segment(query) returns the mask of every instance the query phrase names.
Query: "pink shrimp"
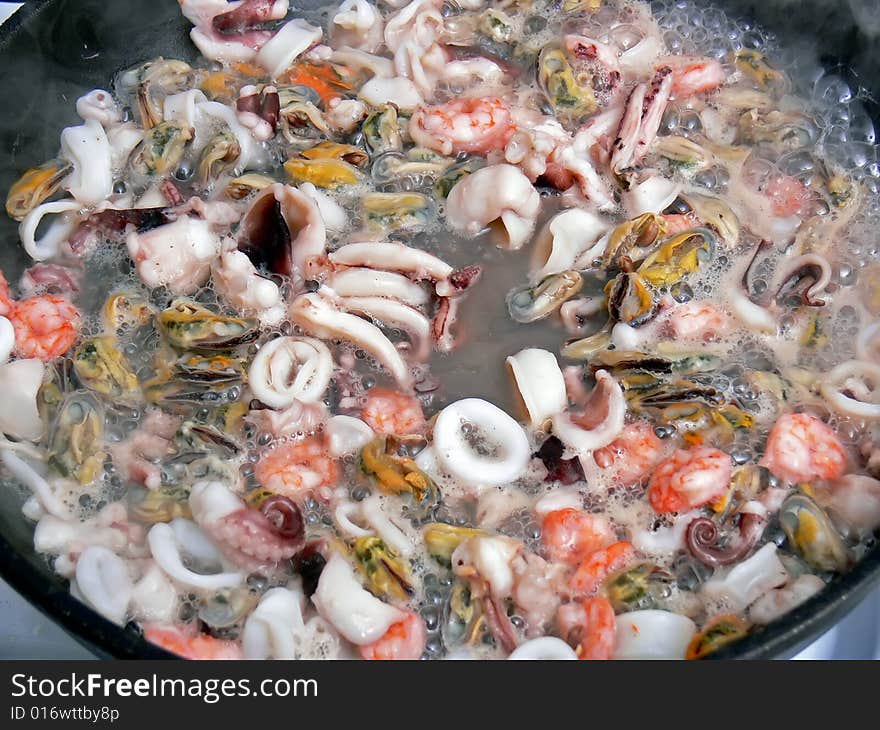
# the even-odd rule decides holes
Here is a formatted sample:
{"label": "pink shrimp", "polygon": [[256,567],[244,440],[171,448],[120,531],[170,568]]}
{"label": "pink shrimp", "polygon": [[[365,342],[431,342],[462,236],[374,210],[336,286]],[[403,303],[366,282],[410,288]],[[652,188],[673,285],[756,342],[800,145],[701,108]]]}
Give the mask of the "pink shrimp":
{"label": "pink shrimp", "polygon": [[664,324],[674,337],[684,339],[694,339],[709,340],[725,333],[730,325],[728,315],[722,310],[707,300],[695,300],[671,308],[665,313]]}
{"label": "pink shrimp", "polygon": [[593,459],[601,469],[613,469],[613,475],[616,481],[626,485],[639,481],[657,465],[663,456],[663,443],[655,433],[652,425],[646,421],[639,421],[626,425],[618,437],[608,445],[593,452]]}
{"label": "pink shrimp", "polygon": [[680,99],[713,90],[721,85],[726,78],[722,65],[715,59],[686,56],[663,57],[659,66],[666,66],[672,68],[673,78],[672,93],[676,98]]}
{"label": "pink shrimp", "polygon": [[708,503],[724,495],[728,489],[732,470],[731,458],[721,450],[707,446],[698,446],[685,450],[676,450],[673,454],[658,465],[651,477],[648,487],[648,498],[656,513],[678,512],[690,510]]}
{"label": "pink shrimp", "polygon": [[782,415],[772,429],[768,438],[764,455],[759,464],[768,468],[774,475],[787,482],[796,484],[816,479],[834,480],[842,476],[846,470],[847,456],[841,443],[831,428],[814,416],[804,413]]}
{"label": "pink shrimp", "polygon": [[261,457],[255,468],[256,479],[270,491],[289,497],[295,501],[306,491],[336,484],[339,470],[337,464],[329,454],[322,437],[308,437],[276,446]]}
{"label": "pink shrimp", "polygon": [[0,271],[0,316],[6,316],[11,311],[15,304],[15,303],[11,296],[9,285],[2,271]]}
{"label": "pink shrimp", "polygon": [[581,597],[591,596],[597,591],[608,576],[621,570],[631,563],[635,557],[635,549],[629,541],[619,541],[612,544],[587,556],[578,567],[573,576],[569,579],[568,586],[574,596]]}
{"label": "pink shrimp", "polygon": [[412,116],[409,128],[412,137],[416,143],[447,155],[460,152],[484,154],[490,151],[503,149],[514,132],[510,111],[506,104],[498,98],[475,98],[471,99],[457,99],[432,107],[420,107]]}
{"label": "pink shrimp", "polygon": [[812,196],[810,189],[794,177],[780,174],[771,176],[761,192],[769,199],[774,216],[787,217],[798,215],[804,215]]}
{"label": "pink shrimp", "polygon": [[144,629],[144,634],[148,641],[159,646],[167,651],[187,659],[196,660],[235,660],[244,658],[240,645],[232,641],[218,639],[202,633],[192,634],[177,626],[146,625]]}
{"label": "pink shrimp", "polygon": [[407,617],[402,620],[391,625],[384,635],[374,642],[360,647],[361,656],[368,660],[416,660],[421,657],[425,649],[427,638],[426,627],[423,619],[415,612],[409,611]]}
{"label": "pink shrimp", "polygon": [[422,407],[417,398],[405,395],[389,389],[379,388],[373,388],[369,393],[361,414],[364,421],[378,433],[402,436],[407,435],[424,433],[427,426]]}
{"label": "pink shrimp", "polygon": [[15,351],[18,356],[25,358],[37,358],[44,361],[48,361],[67,352],[76,340],[80,321],[80,315],[77,309],[64,298],[53,294],[45,294],[26,299],[13,305],[8,317],[15,331]]}
{"label": "pink shrimp", "polygon": [[543,521],[541,537],[545,552],[551,561],[577,565],[590,554],[611,544],[615,539],[614,531],[607,519],[600,515],[590,514],[574,508],[567,508],[548,512]]}
{"label": "pink shrimp", "polygon": [[560,632],[567,642],[574,647],[579,659],[586,660],[605,660],[610,659],[615,646],[616,630],[615,615],[613,607],[609,600],[603,597],[593,597],[580,602],[566,604],[560,607],[557,613],[557,624]]}
{"label": "pink shrimp", "polygon": [[700,226],[702,222],[692,211],[684,214],[664,214],[661,216],[664,220],[666,224],[666,235],[671,236],[691,230]]}

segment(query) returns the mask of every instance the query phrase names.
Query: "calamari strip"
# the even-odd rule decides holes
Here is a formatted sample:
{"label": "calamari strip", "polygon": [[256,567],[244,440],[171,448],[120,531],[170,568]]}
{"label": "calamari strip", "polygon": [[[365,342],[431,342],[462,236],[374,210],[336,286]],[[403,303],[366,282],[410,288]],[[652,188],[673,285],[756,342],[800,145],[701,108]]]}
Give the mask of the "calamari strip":
{"label": "calamari strip", "polygon": [[269,590],[262,596],[258,605],[248,617],[242,632],[242,646],[245,659],[283,659],[292,660],[300,657],[305,630],[305,622],[303,616],[305,597],[301,592],[282,587],[276,587]]}
{"label": "calamari strip", "polygon": [[[0,365],[0,390],[3,394],[3,405],[0,409],[0,431],[8,436],[29,441],[36,441],[40,439],[45,429],[37,404],[37,396],[42,385],[45,369],[44,363],[37,359],[20,359]],[[7,319],[1,318],[8,326],[5,345],[9,343],[8,331],[13,328]]]}
{"label": "calamari strip", "polygon": [[334,264],[349,266],[365,266],[370,268],[401,272],[412,276],[416,279],[431,279],[435,281],[446,280],[453,272],[453,268],[439,258],[425,251],[394,242],[379,242],[371,241],[350,243],[329,254],[328,259]]}
{"label": "calamari strip", "polygon": [[423,287],[404,276],[393,272],[361,267],[353,267],[333,272],[326,283],[340,297],[390,297],[413,307],[423,306],[429,302],[428,294]]}
{"label": "calamari strip", "polygon": [[255,57],[255,61],[269,72],[272,78],[276,78],[289,68],[297,57],[322,40],[323,32],[320,28],[313,26],[301,19],[296,19],[288,22],[261,48]]}
{"label": "calamari strip", "polygon": [[346,311],[378,321],[388,327],[399,328],[409,335],[414,347],[413,355],[417,360],[422,361],[426,360],[430,354],[432,343],[432,328],[431,323],[426,316],[416,309],[404,303],[381,297],[341,297],[338,301],[339,306]]}
{"label": "calamari strip", "polygon": [[77,561],[75,574],[76,588],[87,604],[107,619],[120,625],[124,623],[133,592],[133,583],[129,574],[127,563],[112,551],[103,546],[91,546],[81,553]]}
{"label": "calamari strip", "polygon": [[[33,209],[21,222],[19,226],[19,236],[25,250],[34,260],[39,261],[54,257],[60,252],[62,246],[75,230],[79,222],[79,217],[71,214],[81,211],[82,205],[74,200],[63,200],[41,204]],[[49,228],[40,239],[36,239],[37,229],[46,215],[58,215],[57,219],[53,220]]]}
{"label": "calamari strip", "polygon": [[[197,573],[186,567],[183,555],[191,552],[189,548],[198,548],[210,544],[208,537],[195,523],[178,518],[169,523],[160,523],[153,526],[147,536],[152,556],[158,566],[172,579],[190,588],[208,591],[215,591],[240,585],[244,581],[245,575],[239,572],[219,572],[211,574]],[[222,565],[222,556],[214,546],[211,564]],[[185,527],[179,523],[188,523]]]}
{"label": "calamari strip", "polygon": [[356,315],[341,311],[328,299],[318,294],[305,294],[298,297],[291,306],[290,317],[306,331],[317,337],[330,338],[337,337],[347,340],[369,352],[393,376],[400,386],[408,390],[412,387],[413,377],[406,362],[390,340],[386,337],[378,327]]}
{"label": "calamari strip", "polygon": [[113,181],[110,144],[103,128],[99,122],[94,119],[88,119],[83,125],[65,128],[61,134],[61,156],[71,161],[75,167],[62,186],[82,205],[94,205],[106,199],[112,193]]}

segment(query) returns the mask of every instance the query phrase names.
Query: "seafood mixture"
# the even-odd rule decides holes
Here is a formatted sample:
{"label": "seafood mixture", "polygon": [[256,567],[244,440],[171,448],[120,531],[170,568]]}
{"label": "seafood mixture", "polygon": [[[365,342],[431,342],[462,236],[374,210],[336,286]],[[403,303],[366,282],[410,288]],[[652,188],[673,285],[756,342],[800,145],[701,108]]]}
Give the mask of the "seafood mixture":
{"label": "seafood mixture", "polygon": [[799,80],[774,38],[709,6],[600,0],[348,0],[324,11],[292,11],[287,0],[179,0],[199,60],[153,58],[75,101],[82,123],[62,130],[57,157],[26,169],[5,198],[32,266],[0,279],[3,488],[22,490],[24,519],[34,522],[34,545],[85,605],[165,649],[187,658],[544,659],[700,658],[753,633],[811,599],[872,549],[880,519],[880,265],[875,239],[878,164],[870,117],[839,77]]}

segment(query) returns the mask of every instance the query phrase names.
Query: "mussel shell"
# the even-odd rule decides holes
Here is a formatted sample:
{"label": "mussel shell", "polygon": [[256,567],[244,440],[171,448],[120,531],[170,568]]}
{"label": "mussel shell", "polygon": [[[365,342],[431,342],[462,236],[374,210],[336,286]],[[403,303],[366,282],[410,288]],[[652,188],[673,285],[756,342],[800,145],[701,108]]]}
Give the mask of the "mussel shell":
{"label": "mussel shell", "polygon": [[148,524],[152,524],[168,522],[176,518],[191,519],[192,515],[189,506],[189,489],[163,485],[157,489],[147,490],[132,490],[128,493],[131,504],[129,509],[132,516],[141,522]]}
{"label": "mussel shell", "polygon": [[715,253],[715,234],[707,228],[698,228],[691,231],[678,234],[665,241],[651,254],[644,260],[637,270],[639,275],[648,283],[656,287],[668,287],[678,282],[712,259]]}
{"label": "mussel shell", "polygon": [[258,602],[259,597],[246,588],[234,588],[229,590],[220,592],[204,600],[198,609],[198,616],[201,621],[213,629],[226,629],[241,624],[251,612]]}
{"label": "mussel shell", "polygon": [[403,136],[397,108],[390,104],[378,108],[367,116],[362,123],[361,129],[367,149],[372,156],[391,151],[403,151]]}
{"label": "mussel shell", "polygon": [[58,158],[49,161],[37,167],[28,169],[9,189],[5,206],[7,214],[15,220],[21,220],[30,212],[49,198],[60,188],[61,184],[73,168],[72,163],[64,159]]}
{"label": "mussel shell", "polygon": [[594,113],[598,108],[598,102],[592,88],[579,83],[578,78],[585,74],[576,74],[563,48],[548,46],[540,54],[538,61],[538,84],[557,117],[567,121],[574,122]]}
{"label": "mussel shell", "polygon": [[119,402],[130,403],[136,402],[140,396],[138,381],[133,369],[113,336],[98,336],[84,339],[74,352],[72,359],[75,372],[80,382],[86,387],[95,392]]}
{"label": "mussel shell", "polygon": [[650,252],[654,250],[666,232],[666,221],[662,216],[652,213],[644,213],[617,226],[610,234],[602,259],[604,268],[621,268],[628,267],[644,259]]}
{"label": "mussel shell", "polygon": [[437,522],[425,525],[422,529],[422,533],[426,548],[431,556],[440,563],[447,566],[451,565],[451,558],[454,551],[461,543],[470,538],[485,535],[483,531],[476,529]]}
{"label": "mussel shell", "polygon": [[159,327],[169,343],[177,349],[209,352],[230,350],[253,341],[259,336],[259,326],[257,321],[218,314],[191,300],[185,299],[177,299],[157,316]]}
{"label": "mussel shell", "polygon": [[89,483],[98,476],[103,466],[105,455],[102,450],[104,433],[104,414],[102,406],[94,396],[85,391],[76,391],[66,396],[59,408],[51,431],[48,455],[48,463],[63,475],[76,477],[81,483]]}
{"label": "mussel shell", "polygon": [[269,187],[277,181],[270,177],[256,173],[249,173],[234,178],[227,183],[225,190],[227,195],[231,198],[237,200],[243,199],[254,193]]}
{"label": "mussel shell", "polygon": [[843,572],[852,563],[852,557],[827,514],[813,499],[801,492],[795,492],[787,497],[779,509],[778,519],[792,549],[809,565],[816,570],[834,572]]}
{"label": "mussel shell", "polygon": [[577,294],[583,286],[583,278],[577,270],[569,270],[547,276],[536,287],[525,287],[512,291],[507,298],[508,308],[511,318],[521,323],[533,322],[546,317],[557,311],[563,303]]}
{"label": "mussel shell", "polygon": [[609,322],[598,331],[584,338],[570,341],[565,344],[561,351],[561,355],[567,358],[584,361],[589,360],[601,351],[606,349],[611,343],[611,323]]}
{"label": "mussel shell", "polygon": [[298,146],[330,136],[331,130],[319,108],[310,102],[294,102],[287,105],[283,105],[280,110],[280,115],[282,135],[289,143]]}
{"label": "mussel shell", "polygon": [[616,612],[656,608],[663,600],[669,596],[674,578],[672,574],[649,562],[643,562],[612,575],[604,582],[603,587]]}
{"label": "mussel shell", "polygon": [[180,163],[188,142],[192,139],[193,131],[190,127],[182,123],[173,121],[159,123],[147,132],[143,141],[137,146],[132,154],[131,161],[132,169],[140,175],[165,175],[170,172]]}
{"label": "mussel shell", "polygon": [[235,440],[218,428],[210,425],[188,421],[181,425],[180,435],[191,448],[199,448],[203,450],[216,450],[226,457],[234,457],[241,453],[242,448]]}
{"label": "mussel shell", "polygon": [[336,143],[328,140],[325,140],[314,146],[304,150],[299,154],[304,158],[312,160],[323,159],[330,159],[341,160],[349,164],[362,169],[369,161],[369,156],[364,150],[359,147],[352,145]]}
{"label": "mussel shell", "polygon": [[297,184],[307,182],[323,188],[333,189],[341,185],[353,185],[360,181],[361,176],[357,168],[340,159],[332,159],[328,158],[320,159],[291,158],[284,163],[283,167],[289,179]]}
{"label": "mussel shell", "polygon": [[199,182],[202,187],[206,187],[210,185],[221,175],[234,167],[241,154],[241,148],[237,139],[228,128],[217,133],[210,139],[201,152],[198,167]]}
{"label": "mussel shell", "polygon": [[224,355],[190,355],[179,360],[175,365],[176,376],[181,380],[197,383],[225,383],[243,380],[245,371],[244,364],[238,359]]}
{"label": "mussel shell", "polygon": [[434,186],[434,191],[437,196],[445,199],[453,187],[466,176],[485,166],[486,162],[484,158],[473,156],[456,162],[445,168],[438,178]]}
{"label": "mussel shell", "polygon": [[656,315],[659,304],[658,299],[653,290],[639,274],[632,272],[618,274],[608,285],[605,292],[608,304],[609,313],[613,319],[635,327],[644,324]]}
{"label": "mussel shell", "polygon": [[424,228],[430,222],[432,207],[428,197],[419,193],[385,193],[378,192],[365,194],[361,201],[365,223],[370,228],[376,231],[417,230]]}
{"label": "mussel shell", "polygon": [[358,538],[354,543],[353,551],[358,567],[366,579],[366,586],[376,597],[406,600],[414,594],[414,583],[412,575],[402,559],[379,537],[369,535]]}

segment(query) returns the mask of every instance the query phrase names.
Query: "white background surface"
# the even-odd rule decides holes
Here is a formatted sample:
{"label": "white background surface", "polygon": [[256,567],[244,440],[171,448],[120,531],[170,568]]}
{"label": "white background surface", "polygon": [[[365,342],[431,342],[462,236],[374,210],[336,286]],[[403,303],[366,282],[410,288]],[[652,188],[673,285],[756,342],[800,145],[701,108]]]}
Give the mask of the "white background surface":
{"label": "white background surface", "polygon": [[[16,594],[5,582],[0,582],[0,659],[23,658],[44,658],[77,659],[91,658],[90,654],[56,625]],[[844,620],[800,654],[795,659],[880,659],[880,590],[879,588]],[[18,3],[0,2],[0,24],[22,5]]]}

